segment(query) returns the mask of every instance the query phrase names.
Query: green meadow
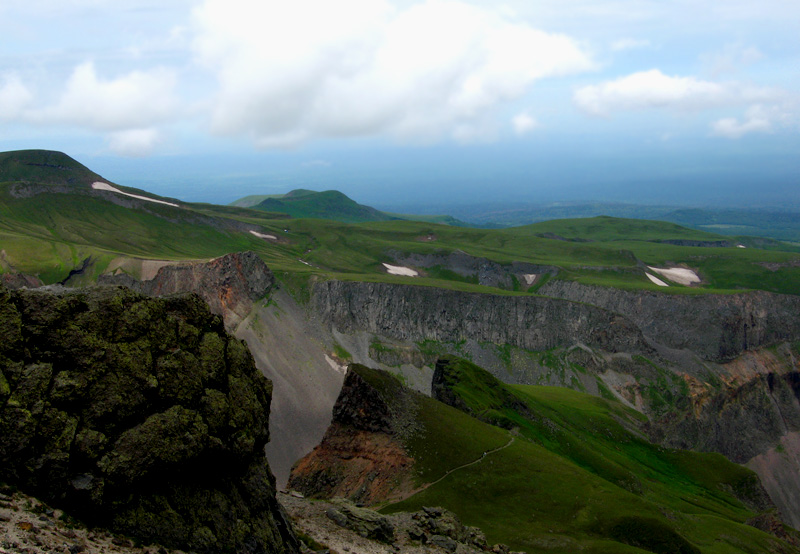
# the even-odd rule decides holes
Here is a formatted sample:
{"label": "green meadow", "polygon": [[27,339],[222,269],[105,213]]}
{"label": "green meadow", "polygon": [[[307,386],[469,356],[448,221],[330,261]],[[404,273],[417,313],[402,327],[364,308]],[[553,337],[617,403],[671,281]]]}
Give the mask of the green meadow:
{"label": "green meadow", "polygon": [[433,483],[406,500],[383,508],[388,513],[438,505],[452,510],[468,524],[482,527],[491,542],[504,542],[513,549],[531,552],[709,552],[771,552],[784,547],[777,539],[743,523],[758,513],[758,482],[755,474],[719,455],[669,450],[648,442],[640,430],[644,416],[619,403],[560,388],[504,385],[485,371],[464,360],[451,357],[447,373],[450,386],[462,403],[461,411],[428,398],[419,399],[417,419],[421,427],[405,444],[416,461],[415,470],[420,484]]}

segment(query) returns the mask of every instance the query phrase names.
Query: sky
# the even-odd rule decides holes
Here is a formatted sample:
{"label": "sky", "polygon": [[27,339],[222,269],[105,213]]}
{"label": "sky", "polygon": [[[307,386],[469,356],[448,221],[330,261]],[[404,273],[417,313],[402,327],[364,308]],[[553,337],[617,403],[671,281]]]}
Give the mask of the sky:
{"label": "sky", "polygon": [[509,0],[502,2],[478,0],[283,0],[1,0],[0,15],[0,150],[44,148],[64,151],[112,181],[187,200],[227,203],[247,194],[275,194],[296,188],[339,189],[360,201],[381,206],[497,202],[605,201],[694,205],[794,206],[800,209],[800,2],[793,0]]}

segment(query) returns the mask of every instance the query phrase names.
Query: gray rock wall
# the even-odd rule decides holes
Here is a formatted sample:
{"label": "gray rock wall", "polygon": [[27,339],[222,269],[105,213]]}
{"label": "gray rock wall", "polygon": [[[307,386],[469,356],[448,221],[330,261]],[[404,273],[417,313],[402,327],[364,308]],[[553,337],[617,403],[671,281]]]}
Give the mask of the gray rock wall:
{"label": "gray rock wall", "polygon": [[507,344],[530,350],[545,350],[582,343],[611,352],[647,353],[651,351],[635,324],[625,317],[596,307],[558,299],[530,296],[507,296],[459,292],[430,287],[358,282],[328,281],[314,284],[311,301],[312,310],[336,330],[344,333],[366,331],[397,340],[410,341],[434,340],[444,342],[471,340],[499,344]]}
{"label": "gray rock wall", "polygon": [[707,360],[716,361],[731,360],[743,352],[783,341],[797,340],[800,336],[800,297],[770,293],[761,291],[733,294],[673,294],[642,291],[626,291],[612,288],[586,285],[567,281],[550,281],[539,290],[540,294],[594,305],[626,316],[638,326],[643,333],[657,342],[676,349],[687,349]]}

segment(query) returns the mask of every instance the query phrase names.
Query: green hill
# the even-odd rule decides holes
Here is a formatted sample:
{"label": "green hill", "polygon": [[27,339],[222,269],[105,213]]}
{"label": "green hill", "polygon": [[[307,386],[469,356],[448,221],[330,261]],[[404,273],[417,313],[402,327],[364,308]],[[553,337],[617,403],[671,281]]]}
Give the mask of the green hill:
{"label": "green hill", "polygon": [[94,182],[104,180],[100,176],[90,170],[64,153],[44,150],[23,150],[0,153],[0,183],[20,182],[53,185],[90,185]]}
{"label": "green hill", "polygon": [[287,214],[294,218],[305,218],[328,219],[348,223],[391,220],[396,218],[368,206],[359,204],[340,192],[332,190],[321,192],[315,192],[301,189],[288,193],[280,198],[268,197],[251,208],[267,211]]}
{"label": "green hill", "polygon": [[673,223],[640,219],[624,219],[604,216],[599,217],[551,220],[513,228],[513,232],[572,241],[601,242],[633,240],[642,241],[682,243],[706,243],[711,246],[724,245],[731,246],[736,244],[729,237],[709,232],[690,229]]}
{"label": "green hill", "polygon": [[530,552],[638,553],[796,552],[792,546],[745,523],[769,508],[754,473],[717,455],[669,450],[650,443],[642,436],[643,415],[616,402],[551,387],[512,387],[504,385],[479,368],[460,359],[445,360],[448,385],[460,410],[417,394],[411,401],[392,375],[354,365],[350,367],[389,403],[394,398],[405,398],[415,418],[402,442],[414,462],[413,471],[422,490],[402,501],[384,508],[385,512],[416,511],[425,506],[441,506],[456,513],[467,524],[483,528],[490,542],[506,542],[512,549]]}

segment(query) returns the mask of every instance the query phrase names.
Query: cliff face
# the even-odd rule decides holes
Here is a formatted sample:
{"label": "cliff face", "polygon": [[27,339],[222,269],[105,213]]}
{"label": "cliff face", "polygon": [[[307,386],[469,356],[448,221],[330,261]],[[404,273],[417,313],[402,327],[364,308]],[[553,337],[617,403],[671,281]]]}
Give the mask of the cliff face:
{"label": "cliff face", "polygon": [[265,296],[271,289],[276,281],[273,274],[260,258],[253,251],[229,254],[206,262],[194,262],[171,265],[160,268],[153,279],[140,281],[124,274],[114,275],[100,275],[99,284],[114,284],[123,285],[150,296],[159,296],[187,292],[196,292],[209,304],[212,312],[223,316],[230,329],[250,312],[255,301]]}
{"label": "cliff face", "polygon": [[333,410],[333,419],[320,445],[293,466],[288,486],[311,497],[331,498],[337,496],[368,504],[377,502],[396,501],[408,496],[413,490],[412,476],[411,472],[414,460],[410,457],[402,443],[402,437],[413,420],[414,404],[413,393],[402,386],[399,381],[390,375],[355,364],[351,364]]}
{"label": "cliff face", "polygon": [[761,291],[726,295],[683,295],[638,291],[634,292],[604,287],[591,286],[565,281],[550,281],[539,290],[541,294],[594,305],[624,315],[636,324],[644,334],[671,348],[689,350],[707,360],[714,361],[729,361],[745,351],[800,337],[800,297],[769,293]]}
{"label": "cliff face", "polygon": [[636,326],[626,317],[596,307],[558,299],[529,296],[505,296],[459,292],[429,287],[357,282],[328,281],[315,284],[311,301],[314,311],[341,333],[365,331],[393,339],[409,341],[433,340],[444,342],[455,342],[468,339],[497,344],[506,344],[529,350],[545,350],[582,343],[611,352],[651,353],[651,349]]}
{"label": "cliff face", "polygon": [[221,321],[196,294],[154,300],[118,287],[63,291],[11,291],[0,289],[0,478],[67,510],[90,523],[172,547],[203,552],[296,552],[298,543],[275,497],[274,482],[265,459],[271,386],[258,372],[245,345],[227,334]]}

